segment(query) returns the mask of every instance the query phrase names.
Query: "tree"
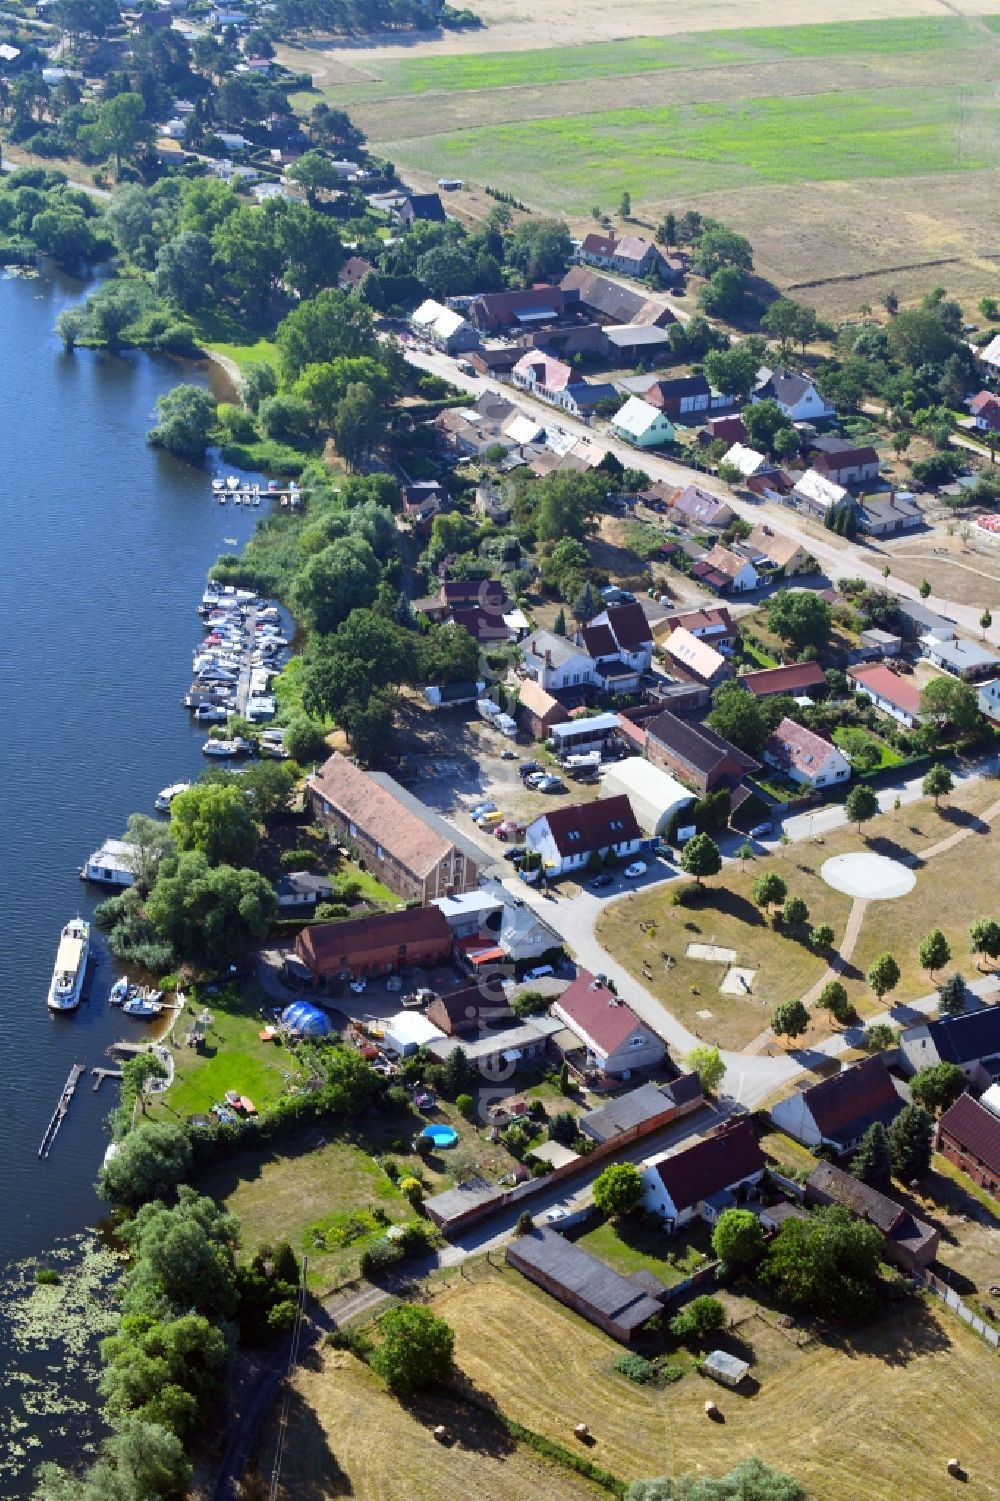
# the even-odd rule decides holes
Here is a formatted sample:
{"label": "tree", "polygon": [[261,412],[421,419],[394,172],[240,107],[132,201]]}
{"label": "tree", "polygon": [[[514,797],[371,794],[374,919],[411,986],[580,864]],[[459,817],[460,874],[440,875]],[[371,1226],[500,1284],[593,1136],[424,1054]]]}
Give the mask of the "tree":
{"label": "tree", "polygon": [[834,941],[835,933],[831,924],[818,924],[811,929],[810,936],[810,941],[814,947],[821,949],[831,947]]}
{"label": "tree", "polygon": [[885,1051],[894,1047],[897,1041],[897,1034],[891,1025],[884,1023],[873,1023],[866,1027],[862,1041],[862,1046],[870,1053]]}
{"label": "tree", "polygon": [[973,729],[980,720],[976,692],[970,685],[959,680],[941,676],[928,682],[922,692],[920,706],[921,713],[930,716],[938,728],[949,722],[959,733]]}
{"label": "tree", "polygon": [[320,151],[308,150],[288,168],[287,176],[305,188],[308,207],[315,208],[318,193],[321,189],[332,190],[339,186],[339,176],[331,160]]}
{"label": "tree", "polygon": [[675,1481],[665,1476],[650,1480],[636,1480],[625,1491],[624,1501],[804,1501],[805,1492],[798,1482],[766,1466],[758,1459],[752,1457],[741,1461],[725,1475],[716,1480],[701,1476],[696,1477],[682,1476]]}
{"label": "tree", "polygon": [[768,624],[779,636],[800,651],[808,647],[819,649],[828,643],[832,619],[831,606],[816,593],[802,590],[779,590],[768,599],[766,606]]}
{"label": "tree", "polygon": [[375,598],[380,572],[379,562],[369,543],[358,536],[347,536],[339,539],[313,556],[298,573],[292,591],[292,606],[316,632],[332,633],[353,610],[369,606]]}
{"label": "tree", "polygon": [[989,609],[985,608],[981,616],[979,623],[984,637],[992,625],[992,615]]}
{"label": "tree", "polygon": [[732,680],[721,684],[712,693],[712,709],[706,721],[710,729],[751,756],[756,756],[760,751],[771,729],[765,709],[760,700],[737,681]]}
{"label": "tree", "polygon": [[853,769],[857,772],[873,771],[880,765],[883,751],[874,738],[861,729],[846,727],[841,732],[838,738],[838,744],[850,762]]}
{"label": "tree", "polygon": [[787,1036],[793,1039],[806,1031],[809,1024],[809,1012],[801,1000],[797,999],[779,1003],[772,1012],[771,1026],[776,1036]]}
{"label": "tree", "polygon": [[844,1025],[853,1012],[846,988],[840,981],[832,980],[825,984],[817,999],[816,1003],[820,1008],[827,1009],[835,1020]]}
{"label": "tree", "polygon": [[[777,435],[791,426],[785,413],[773,398],[767,398],[746,406],[741,414],[751,446],[767,453],[773,453]],[[798,447],[798,438],[794,437],[794,452]]]}
{"label": "tree", "polygon": [[976,955],[983,954],[994,960],[1000,959],[1000,922],[987,918],[981,918],[972,923],[969,928],[971,952]]}
{"label": "tree", "polygon": [[877,957],[873,962],[867,973],[868,982],[875,996],[881,1001],[885,995],[895,988],[900,978],[899,966],[891,954],[886,952]]}
{"label": "tree", "polygon": [[465,1091],[467,1087],[475,1078],[475,1072],[463,1047],[456,1047],[449,1054],[441,1072],[441,1089],[446,1098],[454,1098],[460,1093]]}
{"label": "tree", "polygon": [[905,1105],[887,1129],[894,1177],[907,1184],[926,1175],[930,1168],[933,1145],[934,1128],[932,1119],[928,1112],[916,1104],[910,1103]]}
{"label": "tree", "polygon": [[437,1317],[427,1307],[405,1303],[384,1314],[379,1327],[379,1342],[370,1359],[371,1366],[395,1394],[405,1396],[446,1382],[451,1375],[453,1367],[454,1332],[444,1319]]}
{"label": "tree", "polygon": [[745,237],[722,225],[714,225],[702,231],[692,257],[692,268],[698,275],[710,278],[723,267],[736,267],[745,273],[753,270],[752,246]]}
{"label": "tree", "polygon": [[153,1199],[169,1195],[188,1173],[191,1165],[191,1145],[186,1132],[172,1122],[152,1122],[137,1127],[128,1133],[118,1145],[118,1154],[106,1160],[98,1175],[97,1188],[101,1197],[126,1207],[136,1207]]}
{"label": "tree", "polygon": [[888,1135],[882,1122],[876,1121],[866,1131],[860,1141],[858,1150],[852,1159],[850,1169],[852,1174],[862,1182],[882,1192],[887,1191],[891,1187],[892,1163]]}
{"label": "tree", "polygon": [[762,872],[756,879],[752,889],[752,895],[754,903],[766,912],[773,907],[780,906],[785,900],[787,893],[787,885],[783,878],[775,871]]}
{"label": "tree", "polygon": [[247,865],[253,859],[258,843],[258,831],[253,821],[245,794],[240,786],[198,783],[173,799],[170,810],[170,826],[178,848],[182,851],[198,850],[210,865]]}
{"label": "tree", "polygon": [[526,220],[520,223],[506,242],[506,261],[521,270],[527,286],[537,281],[545,282],[564,276],[572,251],[572,245],[567,225],[563,221],[541,218]]}
{"label": "tree", "polygon": [[560,607],[553,626],[553,630],[555,634],[566,637],[566,616],[564,608]]}
{"label": "tree", "polygon": [[917,588],[921,599],[927,599],[931,593],[931,583],[924,577]]}
{"label": "tree", "polygon": [[691,1050],[684,1059],[687,1068],[698,1073],[703,1092],[714,1094],[725,1076],[726,1066],[717,1046],[702,1045]]}
{"label": "tree", "polygon": [[761,320],[762,326],[773,336],[779,339],[784,348],[793,341],[799,343],[803,351],[816,333],[817,319],[814,309],[787,299],[779,299],[768,308]]}
{"label": "tree", "polygon": [[158,295],[173,302],[183,311],[194,312],[202,305],[208,294],[212,276],[212,245],[209,236],[193,230],[185,230],[161,245],[156,254],[155,286]]}
{"label": "tree", "polygon": [[963,978],[960,974],[956,973],[939,985],[938,996],[938,1009],[941,1017],[952,1017],[962,1015],[965,1009],[966,999],[966,986]]}
{"label": "tree", "polygon": [[876,794],[869,788],[862,785],[853,787],[845,801],[845,813],[848,820],[857,824],[859,833],[864,822],[872,818],[878,811],[878,804]]}
{"label": "tree", "polygon": [[722,856],[717,844],[707,833],[698,833],[687,841],[681,852],[679,864],[686,874],[694,876],[699,887],[704,878],[718,873],[722,866]]}
{"label": "tree", "polygon": [[728,1266],[742,1268],[756,1265],[764,1252],[764,1237],[759,1218],[750,1211],[743,1209],[730,1209],[723,1212],[719,1217],[712,1235],[712,1244],[715,1254]]}
{"label": "tree", "polygon": [[967,1081],[963,1070],[956,1063],[942,1062],[922,1069],[910,1080],[910,1092],[912,1100],[934,1115],[939,1115],[950,1107],[967,1089]]}
{"label": "tree", "polygon": [[619,216],[627,220],[631,215],[631,195],[627,190],[622,192],[619,207]]}
{"label": "tree", "polygon": [[698,292],[698,304],[705,314],[727,320],[736,319],[746,308],[749,282],[746,273],[736,266],[724,266],[714,272]]}
{"label": "tree", "polygon": [[105,99],[99,104],[94,125],[86,129],[97,153],[110,152],[114,155],[116,177],[120,179],[124,158],[131,159],[140,143],[148,141],[151,136],[151,127],[144,121],[145,105],[142,95],[135,93],[121,93]]}
{"label": "tree", "polygon": [[814,1209],[807,1220],[787,1219],[768,1246],[760,1276],[783,1299],[827,1317],[851,1318],[869,1311],[874,1303],[874,1290],[884,1252],[884,1238],[879,1228],[857,1219],[840,1204]]}
{"label": "tree", "polygon": [[156,399],[158,422],[147,434],[147,442],[188,460],[202,459],[210,441],[216,418],[216,402],[208,391],[190,384],[181,384]]}
{"label": "tree", "polygon": [[782,914],[782,919],[785,926],[791,928],[802,927],[808,922],[809,912],[807,904],[801,897],[793,896],[785,901]]}
{"label": "tree", "polygon": [[152,884],[160,858],[175,853],[175,843],[170,827],[161,821],[139,813],[133,813],[128,817],[124,839],[132,848],[126,858],[139,888],[145,890]]}
{"label": "tree", "polygon": [[699,1295],[686,1305],[683,1310],[670,1320],[670,1332],[679,1340],[690,1340],[696,1343],[701,1343],[726,1326],[727,1318],[725,1308],[718,1299],[709,1295]]}
{"label": "tree", "polygon": [[278,327],[275,338],[279,352],[283,374],[288,381],[294,381],[308,365],[327,363],[339,357],[378,356],[379,348],[370,310],[350,295],[327,288],[292,310]]}
{"label": "tree", "polygon": [[935,928],[930,931],[920,945],[918,957],[921,967],[931,975],[945,966],[951,958],[950,945],[941,929]]}
{"label": "tree", "polygon": [[618,1218],[635,1210],[641,1200],[643,1189],[641,1174],[636,1166],[630,1162],[612,1163],[601,1172],[593,1183],[593,1202],[600,1213],[611,1218]]}
{"label": "tree", "polygon": [[277,394],[278,388],[277,374],[272,365],[262,362],[251,362],[243,367],[241,373],[240,391],[244,404],[252,411],[256,412],[263,401]]}
{"label": "tree", "polygon": [[370,387],[360,382],[350,385],[337,407],[333,423],[333,432],[338,450],[345,459],[351,469],[356,469],[369,456],[376,444],[381,428],[381,421],[376,401]]}
{"label": "tree", "polygon": [[711,384],[722,393],[735,397],[746,398],[754,388],[760,363],[758,354],[741,343],[729,350],[714,350],[705,355],[704,372]]}
{"label": "tree", "polygon": [[146,905],[147,914],[160,936],[173,947],[177,958],[219,967],[240,958],[249,944],[261,942],[266,936],[277,905],[273,889],[264,876],[250,869],[235,869],[228,865],[210,866],[203,853],[192,849],[162,863]]}

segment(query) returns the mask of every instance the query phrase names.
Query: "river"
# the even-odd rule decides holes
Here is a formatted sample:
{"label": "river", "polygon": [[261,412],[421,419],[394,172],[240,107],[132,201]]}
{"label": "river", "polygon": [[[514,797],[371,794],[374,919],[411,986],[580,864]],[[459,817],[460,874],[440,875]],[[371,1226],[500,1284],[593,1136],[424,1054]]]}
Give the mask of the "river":
{"label": "river", "polygon": [[[75,280],[0,278],[0,516],[0,703],[4,717],[0,828],[0,1265],[44,1255],[51,1243],[94,1226],[103,1211],[92,1187],[107,1141],[103,1118],[118,1099],[115,1083],[93,1093],[90,1068],[107,1063],[106,1049],[117,1037],[143,1035],[143,1023],[130,1021],[105,1004],[115,971],[97,932],[88,1000],[71,1016],[51,1016],[45,1003],[60,927],[79,911],[88,917],[102,894],[79,881],[79,866],[106,836],[119,836],[130,810],[150,811],[161,786],[201,771],[204,730],[196,730],[179,701],[190,684],[191,649],[201,634],[195,611],[210,564],[235,541],[242,547],[261,513],[212,503],[209,473],[148,448],[143,437],[155,418],[155,398],[181,379],[208,383],[206,371],[138,353],[64,352],[52,331],[57,315],[85,290]],[[37,1147],[73,1063],[88,1067],[48,1159],[39,1162]],[[5,1381],[6,1342],[0,1339],[0,1436],[11,1392]],[[4,1475],[0,1495],[20,1495],[15,1479]]]}

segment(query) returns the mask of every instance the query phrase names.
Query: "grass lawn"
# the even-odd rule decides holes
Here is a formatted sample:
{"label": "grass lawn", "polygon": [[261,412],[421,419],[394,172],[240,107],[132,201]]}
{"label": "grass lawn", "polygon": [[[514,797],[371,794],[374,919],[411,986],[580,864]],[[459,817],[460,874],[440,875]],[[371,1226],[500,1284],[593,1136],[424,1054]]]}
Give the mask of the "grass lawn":
{"label": "grass lawn", "polygon": [[277,369],[279,361],[277,346],[269,340],[260,339],[255,342],[246,344],[217,341],[213,340],[209,346],[212,350],[232,360],[242,368],[254,363],[266,363]]}
{"label": "grass lawn", "polygon": [[699,1224],[678,1234],[669,1235],[662,1229],[648,1229],[636,1218],[626,1218],[619,1222],[605,1221],[578,1237],[578,1243],[606,1263],[627,1274],[639,1270],[648,1270],[669,1286],[682,1281],[712,1256],[710,1235],[704,1226]]}
{"label": "grass lawn", "polygon": [[777,667],[779,663],[777,659],[770,656],[744,638],[741,643],[741,654],[743,659],[752,664],[755,668],[766,669]]}
{"label": "grass lawn", "polygon": [[[431,1304],[456,1330],[456,1360],[464,1374],[497,1400],[503,1413],[562,1443],[571,1443],[573,1424],[586,1421],[595,1437],[589,1458],[626,1480],[661,1474],[722,1474],[739,1459],[753,1454],[801,1481],[811,1501],[933,1501],[955,1494],[944,1461],[957,1453],[970,1474],[970,1491],[992,1496],[995,1482],[995,1435],[983,1416],[1000,1402],[1000,1362],[972,1332],[932,1300],[908,1300],[870,1324],[799,1346],[800,1331],[781,1332],[772,1313],[725,1294],[741,1340],[750,1347],[760,1390],[750,1399],[722,1392],[691,1375],[662,1392],[635,1386],[613,1372],[621,1347],[507,1270],[471,1284],[457,1277]],[[706,1423],[703,1404],[710,1395],[723,1409],[725,1424]]]}
{"label": "grass lawn", "polygon": [[[373,1373],[353,1355],[321,1348],[319,1355],[297,1371],[292,1381],[288,1423],[278,1496],[281,1501],[324,1501],[331,1497],[351,1495],[362,1501],[465,1501],[478,1495],[492,1501],[586,1501],[607,1496],[607,1492],[512,1440],[495,1418],[444,1393],[401,1403],[391,1396]],[[269,1476],[277,1439],[277,1407],[262,1433],[254,1458],[258,1476]],[[440,1422],[455,1436],[452,1444],[436,1443],[432,1430]],[[572,1432],[560,1436],[567,1446],[574,1444]],[[262,1478],[260,1495],[267,1492],[266,1480]]]}
{"label": "grass lawn", "polygon": [[300,1078],[300,1068],[287,1048],[259,1041],[258,1032],[265,1023],[260,1011],[270,1012],[274,1002],[253,984],[235,995],[231,989],[217,995],[202,995],[198,1011],[203,1003],[213,1017],[203,1049],[197,1052],[182,1045],[183,1020],[175,1027],[175,1080],[166,1095],[154,1097],[149,1109],[151,1115],[171,1112],[184,1119],[187,1115],[205,1113],[231,1089],[247,1095],[261,1111],[285,1094]]}
{"label": "grass lawn", "polygon": [[[813,950],[807,942],[774,929],[750,898],[753,884],[761,872],[774,870],[786,880],[789,893],[802,896],[808,905],[811,924],[831,923],[838,938],[843,934],[851,904],[849,898],[829,888],[817,873],[827,851],[810,846],[793,845],[775,850],[765,858],[727,865],[719,876],[705,883],[705,896],[697,906],[672,907],[667,899],[668,888],[652,888],[607,906],[595,929],[603,945],[642,983],[657,995],[673,1014],[704,1039],[729,1047],[742,1047],[763,1029],[774,1003],[803,994],[824,973],[828,955]],[[750,996],[727,996],[718,989],[727,971],[727,964],[686,957],[689,943],[710,943],[737,951],[736,965],[757,971]],[[653,968],[652,981],[643,974],[643,961]],[[663,955],[670,955],[675,963],[668,969]],[[708,1019],[697,1015],[703,1009],[712,1013]],[[653,931],[643,930],[643,923],[653,923]]]}
{"label": "grass lawn", "polygon": [[[932,1160],[933,1172],[932,1178],[939,1177],[949,1181],[950,1189],[943,1194],[939,1191],[937,1197],[954,1206],[956,1197],[968,1196],[975,1200],[992,1218],[1000,1228],[1000,1203],[979,1186],[956,1166],[941,1154],[935,1154]],[[995,1272],[1000,1273],[1000,1260],[994,1260],[993,1267]],[[967,1212],[969,1206],[965,1205],[963,1212]]]}
{"label": "grass lawn", "polygon": [[804,1168],[810,1171],[816,1166],[817,1159],[810,1151],[792,1138],[781,1132],[773,1131],[761,1137],[761,1147],[764,1154],[781,1172],[790,1173]]}
{"label": "grass lawn", "polygon": [[[864,731],[869,742],[880,751],[880,759],[878,764],[872,767],[873,772],[902,764],[904,758],[881,738],[868,730]],[[851,733],[850,728],[841,726],[836,728],[833,732],[833,740],[836,745],[843,747],[846,738],[850,745]]]}

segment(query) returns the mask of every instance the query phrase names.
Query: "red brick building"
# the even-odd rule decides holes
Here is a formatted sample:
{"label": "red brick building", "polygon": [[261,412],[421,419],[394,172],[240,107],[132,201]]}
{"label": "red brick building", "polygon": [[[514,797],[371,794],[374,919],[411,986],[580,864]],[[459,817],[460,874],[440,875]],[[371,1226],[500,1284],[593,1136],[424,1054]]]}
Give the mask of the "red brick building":
{"label": "red brick building", "polygon": [[295,952],[319,985],[340,978],[352,979],[390,973],[415,965],[431,965],[446,960],[451,954],[453,933],[438,906],[369,915],[363,918],[319,924],[303,929],[296,938]]}
{"label": "red brick building", "polygon": [[938,1124],[937,1135],[937,1150],[1000,1203],[1000,1119],[966,1092],[942,1116]]}

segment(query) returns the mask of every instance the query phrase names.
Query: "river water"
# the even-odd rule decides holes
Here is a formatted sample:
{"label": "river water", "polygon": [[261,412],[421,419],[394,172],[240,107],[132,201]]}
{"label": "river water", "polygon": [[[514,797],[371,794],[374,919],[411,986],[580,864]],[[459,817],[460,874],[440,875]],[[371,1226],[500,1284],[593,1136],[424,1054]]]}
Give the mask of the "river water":
{"label": "river water", "polygon": [[[117,1037],[143,1037],[143,1026],[108,1008],[105,997],[116,974],[97,934],[89,997],[72,1016],[52,1016],[45,1003],[60,927],[79,911],[88,917],[102,894],[79,881],[79,866],[106,836],[119,836],[129,811],[150,811],[161,786],[201,771],[204,730],[196,730],[179,701],[190,685],[190,653],[201,632],[195,608],[215,556],[246,540],[261,513],[212,503],[209,468],[197,469],[147,447],[143,436],[155,418],[155,398],[181,379],[208,382],[206,372],[138,353],[64,352],[52,332],[57,314],[81,296],[81,284],[57,277],[0,279],[0,714],[0,1132],[0,1265],[42,1255],[54,1241],[94,1226],[103,1210],[92,1186],[107,1142],[103,1118],[118,1099],[115,1083],[93,1093],[90,1068],[107,1063],[106,1049]],[[88,1067],[48,1159],[38,1161],[38,1146],[70,1068],[76,1061]],[[0,1342],[0,1435],[4,1427],[6,1350]],[[5,1476],[0,1495],[20,1494],[15,1481]]]}

